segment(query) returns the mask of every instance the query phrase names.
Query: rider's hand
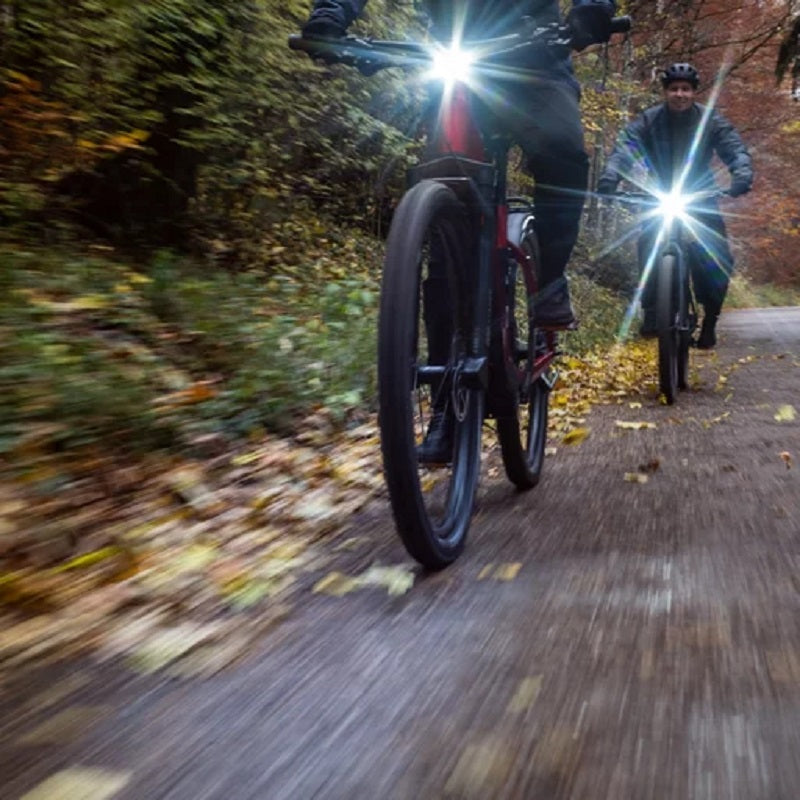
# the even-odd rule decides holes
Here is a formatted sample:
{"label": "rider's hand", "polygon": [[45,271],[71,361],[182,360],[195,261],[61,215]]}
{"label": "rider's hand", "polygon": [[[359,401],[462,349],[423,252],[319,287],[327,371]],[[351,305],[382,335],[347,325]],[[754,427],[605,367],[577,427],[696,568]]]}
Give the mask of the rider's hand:
{"label": "rider's hand", "polygon": [[728,192],[729,196],[733,197],[737,197],[747,193],[750,191],[751,187],[750,182],[734,178]]}
{"label": "rider's hand", "polygon": [[601,178],[597,184],[597,195],[611,195],[615,193],[617,186],[617,182],[612,179],[606,178]]}
{"label": "rider's hand", "polygon": [[567,25],[571,28],[573,49],[581,51],[590,45],[608,41],[611,35],[611,22],[615,9],[615,3],[608,0],[584,0],[580,4],[574,5],[567,17]]}
{"label": "rider's hand", "polygon": [[302,28],[301,31],[304,38],[314,38],[337,39],[346,36],[346,30],[338,21],[327,15],[315,15],[310,18]]}

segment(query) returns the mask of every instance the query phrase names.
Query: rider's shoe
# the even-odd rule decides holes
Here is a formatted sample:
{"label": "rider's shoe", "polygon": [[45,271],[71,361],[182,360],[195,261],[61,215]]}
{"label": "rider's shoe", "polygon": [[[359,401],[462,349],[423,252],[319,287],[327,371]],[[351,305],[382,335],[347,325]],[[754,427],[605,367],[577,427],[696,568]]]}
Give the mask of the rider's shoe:
{"label": "rider's shoe", "polygon": [[455,418],[448,405],[444,410],[434,410],[424,441],[417,447],[417,457],[419,462],[425,464],[443,464],[451,462],[453,457],[453,451],[455,424]]}
{"label": "rider's shoe", "polygon": [[644,338],[651,338],[656,336],[658,332],[656,311],[655,308],[645,307],[642,309],[643,313],[642,323],[640,327],[640,336]]}
{"label": "rider's shoe", "polygon": [[555,329],[566,329],[573,328],[578,324],[571,304],[568,286],[566,278],[562,277],[548,284],[535,298],[535,323],[537,327]]}
{"label": "rider's shoe", "polygon": [[716,344],[715,326],[716,322],[716,315],[706,315],[703,321],[700,334],[697,343],[697,348],[705,350],[713,349]]}

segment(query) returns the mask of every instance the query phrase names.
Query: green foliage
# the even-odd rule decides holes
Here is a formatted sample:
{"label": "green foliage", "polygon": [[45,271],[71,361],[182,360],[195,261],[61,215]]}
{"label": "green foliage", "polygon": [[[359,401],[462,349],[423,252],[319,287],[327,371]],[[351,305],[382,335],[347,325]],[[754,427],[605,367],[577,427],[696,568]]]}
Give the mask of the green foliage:
{"label": "green foliage", "polygon": [[579,320],[579,327],[576,331],[565,334],[563,338],[563,349],[570,354],[579,355],[594,351],[607,349],[616,341],[620,333],[628,301],[620,294],[603,287],[586,276],[578,274],[570,277],[570,291],[576,314]]}
{"label": "green foliage", "polygon": [[322,406],[341,419],[370,407],[374,394],[374,334],[377,299],[376,281],[362,272],[349,276],[333,265],[356,258],[367,263],[379,257],[373,244],[350,238],[330,246],[330,257],[305,266],[308,273],[267,279],[255,273],[238,276],[208,270],[163,251],[144,272],[118,261],[96,255],[74,256],[58,251],[0,249],[3,282],[0,303],[0,450],[8,453],[43,435],[52,447],[72,447],[102,442],[107,447],[142,450],[182,447],[197,433],[216,432],[238,436],[260,428],[289,429],[297,415]]}
{"label": "green foliage", "polygon": [[[30,195],[61,201],[62,209],[120,239],[155,242],[178,223],[209,249],[227,252],[227,262],[264,265],[263,253],[276,245],[271,230],[296,214],[310,215],[321,207],[328,216],[374,226],[380,209],[375,199],[385,185],[400,186],[413,127],[415,90],[402,76],[381,75],[369,80],[348,68],[322,68],[287,48],[287,35],[298,30],[311,5],[250,0],[148,0],[136,4],[80,0],[68,5],[50,0],[35,0],[9,8],[0,44],[4,69],[0,75],[0,122],[13,119],[14,125],[0,125],[0,144],[10,157],[0,169],[0,181],[16,184],[0,213],[12,222],[42,204],[28,201]],[[414,23],[408,7],[373,3],[372,32],[396,33]]]}

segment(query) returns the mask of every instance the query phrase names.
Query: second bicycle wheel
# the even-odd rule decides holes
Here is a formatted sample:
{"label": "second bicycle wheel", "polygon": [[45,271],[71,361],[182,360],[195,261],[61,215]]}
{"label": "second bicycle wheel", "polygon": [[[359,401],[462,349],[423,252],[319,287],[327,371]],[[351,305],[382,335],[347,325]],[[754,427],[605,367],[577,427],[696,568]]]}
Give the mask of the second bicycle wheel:
{"label": "second bicycle wheel", "polygon": [[[549,388],[543,379],[538,380],[529,385],[519,378],[519,373],[526,370],[531,359],[536,358],[537,332],[530,325],[528,292],[520,266],[513,260],[510,265],[507,284],[509,311],[512,315],[516,341],[513,346],[515,359],[514,370],[517,374],[508,378],[510,398],[508,413],[497,414],[497,431],[506,473],[510,481],[521,489],[530,489],[538,484],[543,463],[547,432]],[[520,248],[535,266],[538,262],[539,253],[537,240],[533,231],[528,231],[520,243]]]}
{"label": "second bicycle wheel", "polygon": [[[464,208],[450,189],[435,181],[422,181],[405,194],[395,213],[388,239],[381,292],[378,351],[379,415],[384,471],[398,533],[411,556],[429,569],[440,569],[454,561],[464,548],[480,470],[480,447],[485,393],[463,379],[470,318],[470,288],[475,282],[474,248],[470,248],[472,232]],[[445,455],[436,463],[423,463],[419,452],[435,414],[443,417],[451,428]]]}
{"label": "second bicycle wheel", "polygon": [[675,256],[669,254],[662,257],[658,266],[657,287],[657,303],[656,308],[658,336],[659,388],[668,404],[673,404],[677,395],[679,374],[678,365],[679,333],[676,323],[677,308],[675,287],[677,278],[677,262]]}

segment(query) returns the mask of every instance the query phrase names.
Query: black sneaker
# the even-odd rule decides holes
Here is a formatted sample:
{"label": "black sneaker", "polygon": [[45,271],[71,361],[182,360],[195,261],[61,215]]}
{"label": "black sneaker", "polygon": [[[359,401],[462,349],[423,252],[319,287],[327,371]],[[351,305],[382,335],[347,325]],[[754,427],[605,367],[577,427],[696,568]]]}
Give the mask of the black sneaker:
{"label": "black sneaker", "polygon": [[445,410],[435,410],[432,417],[424,441],[417,447],[417,457],[419,462],[425,464],[445,464],[451,462],[453,458],[455,419],[448,406]]}
{"label": "black sneaker", "polygon": [[697,349],[709,350],[714,348],[716,344],[715,328],[716,318],[710,316],[706,316],[703,321],[701,329],[700,335],[697,341]]}
{"label": "black sneaker", "polygon": [[655,308],[643,308],[643,318],[640,330],[640,335],[644,338],[651,338],[656,336],[658,332],[656,312]]}
{"label": "black sneaker", "polygon": [[566,329],[576,327],[577,321],[571,305],[568,286],[566,278],[561,278],[547,285],[535,298],[535,323],[537,327],[546,328]]}

